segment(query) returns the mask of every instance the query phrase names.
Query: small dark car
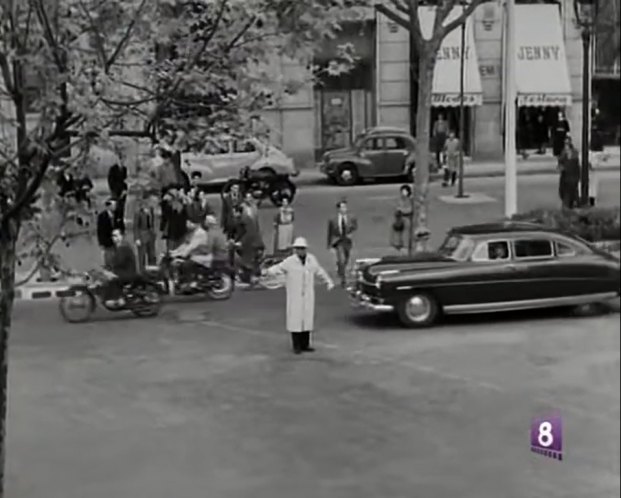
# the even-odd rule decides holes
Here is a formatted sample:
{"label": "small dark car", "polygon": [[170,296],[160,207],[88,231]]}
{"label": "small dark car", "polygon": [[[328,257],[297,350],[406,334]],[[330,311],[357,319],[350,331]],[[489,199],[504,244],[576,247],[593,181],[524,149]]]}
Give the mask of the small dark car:
{"label": "small dark car", "polygon": [[469,314],[581,305],[602,302],[620,295],[620,264],[619,259],[595,247],[578,237],[531,223],[501,222],[460,227],[452,229],[436,253],[420,253],[412,257],[388,257],[371,260],[359,260],[356,265],[356,281],[350,292],[355,306],[377,311],[395,311],[403,325],[409,327],[423,327],[432,325],[443,314]]}
{"label": "small dark car", "polygon": [[359,136],[351,147],[329,151],[325,153],[319,165],[320,171],[333,181],[344,186],[354,185],[364,180],[380,178],[395,178],[412,176],[414,166],[415,140],[408,132],[398,128],[390,127],[376,127],[366,131]]}

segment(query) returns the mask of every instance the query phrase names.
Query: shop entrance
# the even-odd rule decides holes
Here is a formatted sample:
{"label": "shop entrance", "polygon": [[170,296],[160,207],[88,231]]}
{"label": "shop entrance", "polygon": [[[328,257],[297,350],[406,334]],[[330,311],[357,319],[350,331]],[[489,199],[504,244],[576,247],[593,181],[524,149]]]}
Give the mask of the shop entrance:
{"label": "shop entrance", "polygon": [[[456,135],[461,138],[462,134],[459,129],[460,125],[460,107],[431,107],[431,124],[430,133],[432,133],[435,122],[441,114],[448,122],[450,130],[455,131]],[[471,107],[465,105],[464,110],[464,119],[465,129],[463,135],[464,154],[467,156],[471,156],[472,146],[471,126],[473,113]]]}
{"label": "shop entrance", "polygon": [[[538,155],[552,155],[552,132],[558,120],[558,116],[559,112],[565,112],[564,107],[518,107],[516,145],[519,152],[525,157],[535,154]],[[570,136],[574,130],[570,130],[569,132]]]}

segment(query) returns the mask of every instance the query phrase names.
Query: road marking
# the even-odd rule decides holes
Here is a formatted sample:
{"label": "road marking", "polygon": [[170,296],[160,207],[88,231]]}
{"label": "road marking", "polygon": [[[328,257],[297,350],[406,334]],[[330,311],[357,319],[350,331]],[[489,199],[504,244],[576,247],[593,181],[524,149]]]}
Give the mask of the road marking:
{"label": "road marking", "polygon": [[[316,340],[312,343],[324,349],[334,351],[342,356],[363,358],[373,363],[393,364],[454,382],[458,382],[473,387],[503,394],[508,394],[507,389],[495,384],[447,372],[428,365],[423,365],[380,354],[374,354],[362,349],[350,350],[336,344]],[[282,335],[270,334],[265,331],[226,323],[214,320],[204,320],[196,323],[218,327],[231,331],[281,342]],[[591,410],[586,410],[572,406],[565,405],[562,409],[564,413],[569,413],[580,417],[594,419],[607,424],[611,417],[616,419],[617,415],[604,416]],[[529,401],[549,406],[551,400],[546,398],[534,397]]]}

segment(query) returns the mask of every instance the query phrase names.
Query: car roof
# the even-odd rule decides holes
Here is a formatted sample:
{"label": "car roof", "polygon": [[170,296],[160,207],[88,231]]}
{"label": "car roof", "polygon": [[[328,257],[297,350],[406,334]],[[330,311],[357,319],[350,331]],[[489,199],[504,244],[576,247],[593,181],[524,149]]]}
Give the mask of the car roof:
{"label": "car roof", "polygon": [[386,126],[377,126],[379,127],[374,127],[367,130],[363,133],[365,136],[378,134],[391,133],[406,135],[411,135],[408,131],[402,128]]}
{"label": "car roof", "polygon": [[561,234],[561,232],[537,223],[504,221],[498,222],[467,225],[453,228],[450,232],[454,234],[473,236],[487,235],[492,234],[508,234],[513,233],[536,232]]}

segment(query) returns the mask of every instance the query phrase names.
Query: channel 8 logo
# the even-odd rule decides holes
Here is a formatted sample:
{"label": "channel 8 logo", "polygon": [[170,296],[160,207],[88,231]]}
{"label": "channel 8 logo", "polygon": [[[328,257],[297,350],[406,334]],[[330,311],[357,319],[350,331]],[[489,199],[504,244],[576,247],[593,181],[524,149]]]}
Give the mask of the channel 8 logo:
{"label": "channel 8 logo", "polygon": [[562,418],[558,415],[543,417],[537,417],[532,420],[530,432],[531,446],[531,451],[558,460],[563,460],[563,447]]}

